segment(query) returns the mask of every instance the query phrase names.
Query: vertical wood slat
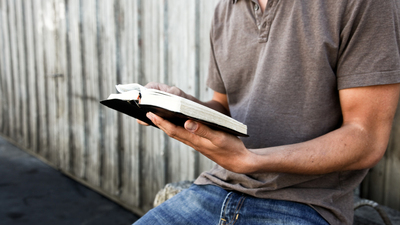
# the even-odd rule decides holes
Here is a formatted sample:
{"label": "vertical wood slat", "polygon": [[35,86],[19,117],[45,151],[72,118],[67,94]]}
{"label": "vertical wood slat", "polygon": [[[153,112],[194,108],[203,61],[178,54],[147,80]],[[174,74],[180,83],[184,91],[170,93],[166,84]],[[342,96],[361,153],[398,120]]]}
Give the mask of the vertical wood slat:
{"label": "vertical wood slat", "polygon": [[8,100],[9,96],[9,92],[7,87],[8,83],[8,74],[9,76],[8,67],[9,64],[7,60],[9,52],[8,49],[8,45],[7,40],[8,40],[6,31],[7,17],[7,7],[5,1],[0,1],[0,47],[0,70],[1,92],[2,98],[0,99],[1,107],[1,115],[0,119],[3,120],[0,122],[1,126],[1,132],[8,135],[9,127],[9,112],[8,108],[9,104]]}
{"label": "vertical wood slat", "polygon": [[[50,85],[54,85],[53,88],[56,97],[55,118],[56,125],[54,131],[56,134],[56,142],[50,142],[54,144],[52,148],[52,155],[57,158],[59,168],[66,171],[69,171],[70,153],[69,126],[70,122],[69,120],[68,87],[69,77],[67,65],[68,61],[67,50],[67,34],[66,8],[64,0],[55,0],[54,5],[55,13],[54,17],[55,21],[55,56],[56,58],[54,70],[55,74],[49,74]],[[53,93],[48,92],[48,96]],[[58,148],[58,150],[54,150],[54,148]]]}
{"label": "vertical wood slat", "polygon": [[[196,85],[195,81],[196,71],[195,59],[196,55],[196,40],[195,33],[196,25],[194,16],[195,16],[195,9],[196,1],[186,1],[172,0],[168,2],[168,70],[169,84],[178,87],[188,94],[195,96],[196,94]],[[168,172],[173,176],[169,179],[174,182],[182,180],[191,180],[195,178],[195,164],[196,152],[182,143],[172,139],[169,146],[170,149],[169,154],[170,164]]]}
{"label": "vertical wood slat", "polygon": [[33,21],[35,22],[33,25],[33,31],[35,50],[34,59],[35,63],[36,95],[35,96],[37,104],[37,128],[31,131],[37,133],[37,153],[43,156],[47,154],[48,150],[48,146],[47,111],[46,107],[47,103],[46,91],[47,87],[47,83],[45,79],[45,70],[44,66],[45,62],[44,53],[44,25],[43,6],[41,0],[34,0],[32,5]]}
{"label": "vertical wood slat", "polygon": [[6,117],[3,116],[7,115],[4,113],[6,112],[5,107],[7,104],[6,100],[5,102],[5,98],[7,91],[5,90],[5,86],[4,84],[6,80],[4,78],[5,76],[4,65],[3,58],[4,60],[4,55],[3,48],[4,50],[3,35],[4,33],[2,29],[3,29],[2,25],[3,17],[3,13],[4,9],[1,0],[0,3],[0,95],[5,97],[1,98],[0,99],[0,133],[5,133],[5,122]]}
{"label": "vertical wood slat", "polygon": [[10,97],[9,106],[11,111],[10,118],[13,118],[12,123],[10,123],[10,134],[20,143],[21,138],[20,127],[21,129],[20,112],[21,114],[20,108],[19,93],[16,88],[16,86],[19,82],[18,76],[19,72],[18,65],[18,57],[16,32],[15,19],[15,1],[7,1],[6,5],[7,5],[8,18],[7,19],[7,28],[6,33],[7,31],[9,37],[8,39],[8,43],[10,47],[9,52],[10,61],[9,80],[9,86],[8,84]]}
{"label": "vertical wood slat", "polygon": [[98,5],[96,4],[97,0],[81,0],[82,28],[82,36],[84,37],[82,42],[83,52],[83,60],[82,64],[84,69],[83,72],[86,86],[85,87],[86,100],[84,101],[87,116],[84,123],[87,146],[87,157],[85,162],[86,166],[86,172],[87,182],[99,188],[101,180],[101,133],[102,131],[100,125],[100,111],[101,107],[98,102],[102,97],[98,94],[101,93],[100,87],[99,70],[100,70],[99,63],[100,44],[97,35],[99,31],[97,28],[97,13]]}
{"label": "vertical wood slat", "polygon": [[44,74],[47,85],[46,93],[45,94],[47,102],[52,103],[46,105],[47,117],[48,123],[46,124],[46,128],[48,131],[48,138],[49,148],[44,156],[56,165],[58,165],[58,157],[54,154],[57,154],[56,150],[58,145],[58,141],[56,117],[56,110],[57,105],[56,92],[56,83],[55,79],[61,78],[61,74],[55,69],[56,65],[56,45],[55,41],[56,31],[55,33],[56,26],[56,22],[55,20],[56,14],[54,6],[55,2],[54,0],[50,0],[48,1],[43,1],[43,20],[44,24],[43,31],[43,35],[44,41],[43,45],[44,49],[44,68],[45,72]]}
{"label": "vertical wood slat", "polygon": [[[98,3],[99,9],[98,13],[99,33],[101,37],[101,42],[100,44],[101,52],[99,56],[99,62],[100,72],[99,76],[101,81],[101,85],[100,98],[103,99],[107,98],[109,94],[115,92],[114,86],[117,82],[116,71],[116,54],[115,31],[114,1],[110,0],[99,0]],[[102,161],[102,187],[112,195],[118,195],[118,187],[119,183],[118,176],[118,151],[117,147],[118,133],[117,112],[103,108],[100,109],[102,123],[101,128],[104,133],[104,145]]]}
{"label": "vertical wood slat", "polygon": [[16,34],[17,42],[17,60],[16,64],[18,69],[15,75],[18,80],[14,85],[16,92],[18,92],[16,101],[18,102],[20,107],[16,109],[20,110],[19,115],[20,124],[19,131],[22,146],[29,147],[28,121],[29,104],[26,104],[27,100],[27,92],[29,88],[27,84],[26,62],[25,41],[25,31],[23,9],[22,2],[23,1],[19,0],[14,1]]}
{"label": "vertical wood slat", "polygon": [[[141,2],[141,38],[142,76],[144,79],[141,83],[146,83],[150,81],[163,81],[163,73],[160,72],[164,65],[164,61],[159,59],[160,54],[163,54],[160,38],[163,40],[163,30],[159,28],[164,22],[164,5],[167,1],[147,0]],[[163,134],[160,130],[149,127],[141,128],[142,133],[143,145],[144,150],[141,156],[141,164],[146,167],[141,169],[142,172],[141,190],[145,190],[141,196],[142,208],[145,210],[152,208],[152,202],[156,193],[166,183],[165,168],[165,138]]]}
{"label": "vertical wood slat", "polygon": [[27,63],[26,61],[27,68],[26,72],[27,76],[28,96],[29,112],[27,112],[29,119],[29,128],[28,132],[30,137],[30,147],[34,152],[38,152],[38,134],[37,129],[38,125],[37,123],[38,119],[37,96],[36,97],[37,91],[36,75],[35,56],[35,22],[33,11],[32,1],[24,1],[24,6],[25,21],[24,19],[26,34],[25,33],[26,43],[26,53]]}
{"label": "vertical wood slat", "polygon": [[84,85],[83,78],[84,80],[84,75],[82,72],[82,50],[80,40],[80,18],[81,14],[80,7],[80,0],[71,0],[67,2],[67,13],[68,26],[67,30],[68,52],[68,71],[69,83],[68,87],[69,91],[69,100],[70,110],[69,123],[71,134],[71,138],[70,149],[73,153],[73,171],[76,176],[81,178],[85,177],[86,153],[85,138],[86,138],[84,130],[85,119],[84,102],[86,98],[83,93]]}
{"label": "vertical wood slat", "polygon": [[[134,120],[101,107],[98,102],[114,90],[114,85],[118,82],[139,82],[156,81],[166,83],[170,81],[192,95],[196,95],[198,70],[196,59],[198,40],[196,31],[198,27],[195,18],[196,2],[164,1],[154,0],[150,1],[60,0],[35,0],[31,2],[2,0],[11,10],[10,15],[2,14],[2,27],[8,31],[1,40],[8,43],[12,42],[4,53],[10,55],[1,61],[6,73],[6,83],[12,87],[17,79],[30,84],[27,93],[9,91],[10,102],[15,102],[20,105],[9,105],[8,116],[16,121],[29,112],[26,108],[17,112],[27,95],[36,99],[28,106],[37,113],[31,115],[28,136],[23,124],[9,122],[13,127],[7,135],[15,139],[31,137],[29,141],[22,139],[24,144],[31,144],[31,149],[46,158],[53,164],[96,187],[100,187],[111,195],[123,197],[129,205],[147,210],[151,207],[154,194],[169,180],[194,179],[196,170],[193,166],[197,159],[191,149],[175,141],[178,151],[170,156],[169,140],[159,129],[139,127]],[[167,170],[168,166],[177,163],[181,165],[174,170]],[[16,70],[21,70],[19,78],[13,76]],[[122,132],[115,125],[119,121]],[[8,24],[20,24],[11,28]],[[15,36],[31,36],[16,39]],[[28,65],[21,69],[20,63]],[[185,160],[171,159],[175,156]],[[20,13],[14,9],[24,9]]]}
{"label": "vertical wood slat", "polygon": [[44,31],[45,67],[45,78],[47,81],[47,93],[46,91],[47,101],[52,104],[47,104],[48,118],[48,135],[49,149],[47,157],[57,166],[59,166],[63,169],[67,167],[68,159],[69,140],[68,129],[68,115],[67,92],[67,86],[68,78],[66,72],[66,33],[65,8],[64,1],[61,0],[43,1],[45,7],[44,16]]}
{"label": "vertical wood slat", "polygon": [[[123,131],[120,135],[123,150],[121,172],[121,197],[126,203],[135,207],[140,207],[140,194],[141,192],[139,183],[140,177],[140,156],[139,152],[140,148],[139,143],[139,125],[129,116],[122,115],[121,130]],[[129,83],[138,82],[139,78],[139,67],[138,18],[139,16],[138,1],[124,0],[119,3],[120,41],[120,67],[121,83]]]}

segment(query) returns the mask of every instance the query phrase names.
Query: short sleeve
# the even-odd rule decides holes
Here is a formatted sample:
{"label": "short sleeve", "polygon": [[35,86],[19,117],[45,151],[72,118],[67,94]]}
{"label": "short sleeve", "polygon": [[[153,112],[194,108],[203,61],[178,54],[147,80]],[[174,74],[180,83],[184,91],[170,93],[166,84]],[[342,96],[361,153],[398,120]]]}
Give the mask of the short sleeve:
{"label": "short sleeve", "polygon": [[339,49],[339,55],[336,74],[337,75],[338,89],[396,83],[400,83],[400,55],[399,8],[396,0],[385,0],[379,1],[375,0],[363,1],[354,0],[356,1],[349,1],[348,8],[342,23],[343,28],[341,31],[341,41]]}

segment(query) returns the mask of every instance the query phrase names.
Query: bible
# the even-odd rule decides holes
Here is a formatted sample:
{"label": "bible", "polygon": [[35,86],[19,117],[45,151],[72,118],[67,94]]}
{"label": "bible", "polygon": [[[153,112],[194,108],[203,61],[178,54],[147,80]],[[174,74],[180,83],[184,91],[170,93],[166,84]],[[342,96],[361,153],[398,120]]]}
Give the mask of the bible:
{"label": "bible", "polygon": [[219,130],[227,132],[237,136],[242,136],[247,137],[247,126],[244,124],[232,118],[217,111],[200,104],[173,94],[154,89],[148,89],[139,84],[134,83],[132,84],[121,84],[116,86],[116,88],[119,93],[115,94],[110,94],[107,99],[100,101],[100,103],[110,108],[138,119],[149,124],[149,125],[156,126],[146,116],[146,112],[151,112],[179,126],[184,126],[185,121],[190,119],[204,124],[215,130]]}

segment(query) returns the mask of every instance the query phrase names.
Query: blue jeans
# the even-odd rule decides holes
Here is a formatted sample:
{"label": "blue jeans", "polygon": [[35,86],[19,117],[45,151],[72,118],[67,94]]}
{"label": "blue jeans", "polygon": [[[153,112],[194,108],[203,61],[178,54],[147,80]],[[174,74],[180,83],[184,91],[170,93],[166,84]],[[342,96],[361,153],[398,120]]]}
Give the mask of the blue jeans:
{"label": "blue jeans", "polygon": [[164,225],[168,224],[175,225],[199,224],[204,225],[214,224],[223,225],[233,224],[237,225],[268,224],[280,224],[284,225],[299,224],[329,224],[313,209],[308,205],[292,202],[257,198],[236,192],[229,192],[219,187],[211,185],[207,185],[201,186],[197,185],[193,185],[188,189],[186,189],[157,207],[151,210],[145,215],[137,221],[134,225],[155,225],[157,224]]}

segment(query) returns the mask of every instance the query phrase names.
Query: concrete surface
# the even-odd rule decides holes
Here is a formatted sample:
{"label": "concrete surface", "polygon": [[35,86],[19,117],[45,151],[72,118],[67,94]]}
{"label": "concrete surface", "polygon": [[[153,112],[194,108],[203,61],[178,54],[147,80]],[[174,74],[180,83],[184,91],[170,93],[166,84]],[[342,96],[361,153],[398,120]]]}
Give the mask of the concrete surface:
{"label": "concrete surface", "polygon": [[25,224],[34,225],[38,224],[67,225],[130,225],[139,218],[131,212],[125,209],[106,198],[71,179],[49,166],[6,141],[4,138],[0,137],[0,225],[14,225]]}

